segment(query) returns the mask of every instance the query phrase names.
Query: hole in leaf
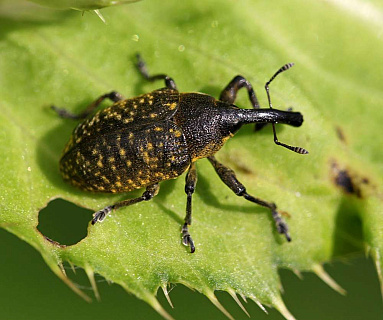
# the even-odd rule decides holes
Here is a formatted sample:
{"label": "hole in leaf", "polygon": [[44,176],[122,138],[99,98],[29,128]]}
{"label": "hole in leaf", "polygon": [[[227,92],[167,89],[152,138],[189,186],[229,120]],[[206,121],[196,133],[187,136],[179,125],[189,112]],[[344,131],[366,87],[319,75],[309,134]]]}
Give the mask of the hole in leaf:
{"label": "hole in leaf", "polygon": [[55,199],[48,204],[45,208],[40,211],[39,216],[39,222],[37,229],[46,237],[62,245],[72,245],[77,243],[87,236],[87,228],[89,223],[92,218],[93,211],[82,208],[62,199]]}

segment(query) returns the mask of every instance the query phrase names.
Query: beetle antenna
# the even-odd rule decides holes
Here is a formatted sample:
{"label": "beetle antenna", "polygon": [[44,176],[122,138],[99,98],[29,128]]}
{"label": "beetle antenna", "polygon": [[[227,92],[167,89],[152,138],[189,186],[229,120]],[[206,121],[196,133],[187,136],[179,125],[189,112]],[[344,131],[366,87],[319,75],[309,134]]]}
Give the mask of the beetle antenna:
{"label": "beetle antenna", "polygon": [[[284,65],[270,78],[270,80],[265,84],[265,88],[267,95],[268,101],[270,109],[273,109],[272,106],[270,95],[269,88],[270,83],[277,77],[277,75],[291,68],[294,64],[295,63],[288,63]],[[308,152],[305,148],[291,146],[281,142],[279,142],[276,134],[275,123],[272,123],[273,132],[274,136],[274,140],[275,144],[279,145],[297,153],[302,154],[308,154]]]}

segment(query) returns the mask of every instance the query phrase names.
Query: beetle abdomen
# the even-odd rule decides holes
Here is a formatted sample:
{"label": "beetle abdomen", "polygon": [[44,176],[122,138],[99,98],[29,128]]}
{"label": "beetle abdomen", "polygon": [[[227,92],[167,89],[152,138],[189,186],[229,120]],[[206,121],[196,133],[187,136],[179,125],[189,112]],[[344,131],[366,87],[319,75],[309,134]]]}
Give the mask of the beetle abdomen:
{"label": "beetle abdomen", "polygon": [[60,169],[65,179],[82,189],[93,191],[118,193],[130,191],[165,180],[177,177],[185,171],[191,163],[185,139],[181,130],[169,119],[134,130],[124,129],[88,139],[84,139],[64,154],[60,162]]}

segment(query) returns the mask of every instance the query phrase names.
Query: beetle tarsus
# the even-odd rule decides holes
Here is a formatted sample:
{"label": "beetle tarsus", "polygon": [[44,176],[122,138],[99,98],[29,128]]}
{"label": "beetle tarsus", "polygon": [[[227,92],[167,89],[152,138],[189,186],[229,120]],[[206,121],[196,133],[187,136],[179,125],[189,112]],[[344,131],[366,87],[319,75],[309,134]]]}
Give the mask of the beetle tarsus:
{"label": "beetle tarsus", "polygon": [[110,213],[112,210],[112,206],[108,206],[100,210],[95,213],[94,212],[94,216],[92,220],[92,225],[94,225],[97,221],[101,222],[105,219],[106,215]]}
{"label": "beetle tarsus", "polygon": [[51,109],[55,111],[59,117],[64,118],[74,119],[78,119],[78,116],[76,114],[72,113],[67,110],[63,108],[60,108],[52,104]]}
{"label": "beetle tarsus", "polygon": [[188,230],[188,225],[189,224],[185,223],[182,228],[182,241],[183,245],[191,247],[190,248],[190,252],[193,253],[195,252],[195,247],[194,242],[192,239]]}
{"label": "beetle tarsus", "polygon": [[277,210],[276,211],[276,206],[275,209],[272,209],[272,215],[275,222],[278,233],[285,235],[287,241],[290,242],[291,240],[290,234],[289,234],[288,230],[289,230],[288,226],[284,221]]}

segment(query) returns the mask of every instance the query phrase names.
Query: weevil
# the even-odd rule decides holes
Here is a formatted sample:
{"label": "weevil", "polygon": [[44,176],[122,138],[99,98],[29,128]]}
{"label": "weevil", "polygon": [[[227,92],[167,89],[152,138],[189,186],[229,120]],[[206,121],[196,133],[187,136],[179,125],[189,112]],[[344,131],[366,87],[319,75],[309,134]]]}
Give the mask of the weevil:
{"label": "weevil", "polygon": [[[102,95],[79,114],[74,114],[64,109],[51,106],[61,117],[84,120],[75,129],[63,152],[60,162],[60,170],[63,178],[78,188],[92,192],[115,193],[124,193],[137,189],[146,188],[140,197],[132,198],[112,204],[94,213],[92,224],[102,221],[113,210],[150,200],[158,194],[160,181],[177,178],[185,172],[186,214],[181,231],[183,244],[189,247],[192,254],[196,249],[189,230],[192,220],[192,199],[197,181],[196,160],[207,158],[220,178],[236,195],[270,210],[278,232],[284,235],[289,242],[291,240],[287,225],[282,218],[275,203],[262,200],[249,194],[244,186],[237,178],[234,171],[219,162],[214,155],[244,124],[264,125],[271,122],[275,143],[300,154],[308,153],[305,149],[288,145],[277,140],[275,124],[280,123],[298,127],[303,123],[303,115],[299,112],[277,110],[272,107],[269,86],[276,76],[292,67],[293,63],[284,64],[265,85],[269,108],[261,109],[254,90],[250,82],[240,75],[236,76],[222,91],[218,100],[209,95],[201,93],[182,93],[178,91],[175,81],[166,74],[150,75],[141,56],[137,55],[136,66],[141,75],[150,82],[161,80],[165,82],[165,87],[133,98],[127,99],[115,91]],[[243,109],[234,105],[238,90],[246,88],[252,109]],[[114,104],[95,113],[95,110],[105,98],[111,100]]]}

